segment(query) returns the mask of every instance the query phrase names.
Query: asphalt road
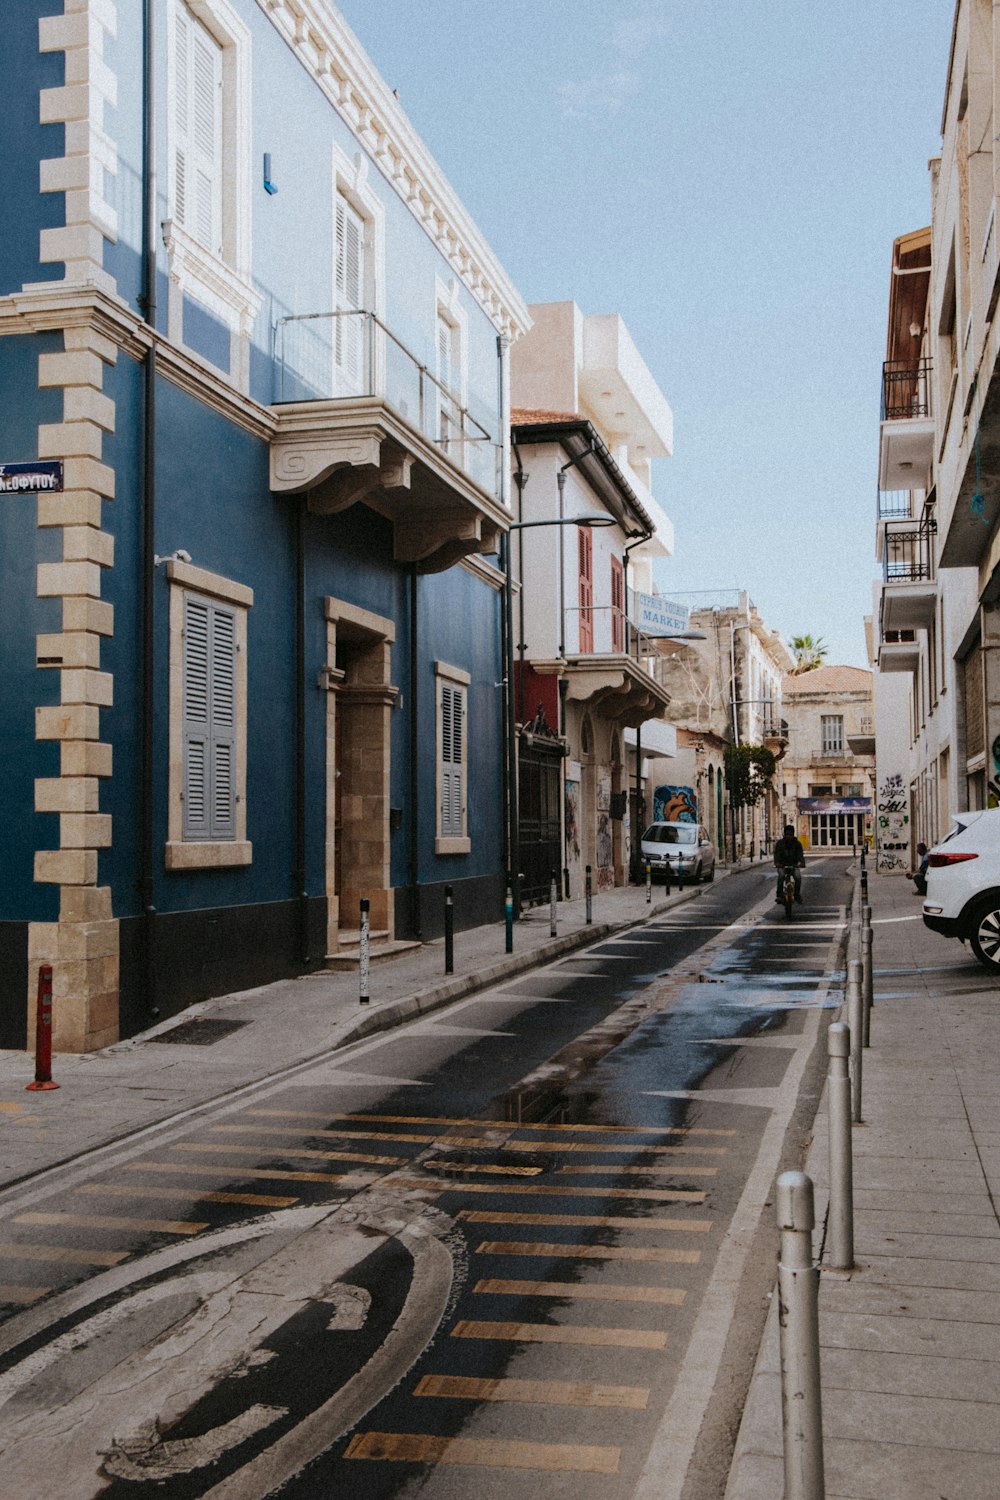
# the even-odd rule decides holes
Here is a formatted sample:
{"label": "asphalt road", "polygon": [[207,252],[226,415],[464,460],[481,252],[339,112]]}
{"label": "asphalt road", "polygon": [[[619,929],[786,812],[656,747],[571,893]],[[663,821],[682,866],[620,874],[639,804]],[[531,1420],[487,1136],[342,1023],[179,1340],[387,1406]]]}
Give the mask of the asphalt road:
{"label": "asphalt road", "polygon": [[527,1497],[536,1491],[583,1500],[688,1500],[713,1493],[741,1398],[740,1380],[774,1262],[762,1263],[768,1193],[816,1093],[817,1041],[838,962],[847,885],[842,860],[816,859],[807,870],[804,905],[788,923],[763,869],[725,881],[643,927],[328,1058],[292,1080],[264,1086],[184,1131],[165,1129],[92,1175],[47,1184],[47,1197],[0,1213],[6,1285],[25,1296],[0,1308],[0,1460],[13,1494],[47,1496],[286,1497]]}

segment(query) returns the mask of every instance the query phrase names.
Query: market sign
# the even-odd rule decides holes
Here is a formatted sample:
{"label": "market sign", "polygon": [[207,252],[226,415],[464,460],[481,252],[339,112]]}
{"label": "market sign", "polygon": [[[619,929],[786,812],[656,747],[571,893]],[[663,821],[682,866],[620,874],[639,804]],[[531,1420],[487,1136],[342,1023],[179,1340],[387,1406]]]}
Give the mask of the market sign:
{"label": "market sign", "polygon": [[633,621],[640,633],[652,638],[661,638],[687,632],[690,627],[690,611],[688,607],[666,597],[633,591]]}
{"label": "market sign", "polygon": [[0,493],[61,492],[63,488],[63,462],[56,460],[31,463],[16,463],[0,464]]}
{"label": "market sign", "polygon": [[805,797],[797,799],[799,813],[870,813],[872,806],[871,799],[867,797],[844,797]]}

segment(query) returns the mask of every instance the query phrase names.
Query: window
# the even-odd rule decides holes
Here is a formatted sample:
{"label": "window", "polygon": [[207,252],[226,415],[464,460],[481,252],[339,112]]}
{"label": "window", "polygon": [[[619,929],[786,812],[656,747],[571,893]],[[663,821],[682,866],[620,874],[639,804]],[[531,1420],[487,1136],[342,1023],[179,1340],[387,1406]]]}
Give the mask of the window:
{"label": "window", "polygon": [[222,253],[222,48],[183,3],[178,3],[175,13],[174,172],[174,213],[177,224],[214,255]]}
{"label": "window", "polygon": [[171,560],[166,566],[170,587],[170,730],[167,869],[248,865],[253,849],[246,839],[246,768],[247,700],[246,661],[247,612],[254,599],[250,589],[190,565]]}
{"label": "window", "polygon": [[620,559],[612,555],[611,562],[612,640],[612,651],[622,653],[625,649],[624,579],[624,569]]}
{"label": "window", "polygon": [[844,748],[844,721],[842,715],[821,715],[821,729],[822,753],[826,754],[837,753],[842,753]]}
{"label": "window", "polygon": [[438,415],[438,428],[437,437],[444,451],[448,452],[451,443],[461,436],[461,345],[459,328],[438,308],[436,331],[436,364]]}
{"label": "window", "polygon": [[581,653],[592,653],[594,648],[593,617],[593,570],[592,535],[589,527],[578,527],[579,589],[579,649]]}
{"label": "window", "polygon": [[168,336],[175,345],[185,345],[186,304],[194,325],[204,326],[206,313],[230,335],[228,351],[197,345],[199,353],[223,370],[239,390],[249,390],[249,339],[263,299],[251,282],[251,33],[230,0],[170,0],[167,55],[168,213],[162,225],[168,272]]}
{"label": "window", "polygon": [[435,666],[437,681],[437,789],[438,823],[435,852],[439,854],[455,854],[468,853],[471,847],[467,829],[467,778],[466,763],[468,674],[457,668],[438,662]]}
{"label": "window", "polygon": [[337,395],[361,395],[366,389],[364,360],[366,325],[365,311],[366,261],[365,221],[349,202],[342,192],[337,192],[335,204],[335,279],[334,390]]}

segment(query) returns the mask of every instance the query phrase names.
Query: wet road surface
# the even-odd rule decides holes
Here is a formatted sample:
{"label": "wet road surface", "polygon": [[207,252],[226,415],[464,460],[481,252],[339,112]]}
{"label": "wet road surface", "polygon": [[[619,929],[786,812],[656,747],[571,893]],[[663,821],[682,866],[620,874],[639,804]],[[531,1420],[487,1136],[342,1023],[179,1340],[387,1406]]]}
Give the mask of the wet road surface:
{"label": "wet road surface", "polygon": [[[318,1252],[315,1290],[295,1293],[259,1336],[216,1355],[197,1400],[104,1434],[64,1495],[195,1497],[276,1493],[305,1500],[346,1492],[360,1500],[399,1495],[521,1497],[545,1480],[546,1494],[614,1500],[637,1493],[645,1461],[704,1330],[721,1255],[730,1254],[733,1225],[761,1209],[745,1200],[771,1121],[788,1121],[835,973],[847,884],[841,860],[811,861],[796,921],[787,922],[763,868],[705,889],[698,900],[652,917],[648,925],[352,1049],[136,1153],[71,1188],[1,1214],[0,1397],[28,1453],[40,1412],[65,1408],[89,1433],[97,1376],[68,1374],[92,1346],[95,1319],[141,1294],[127,1326],[170,1343],[172,1296],[197,1325],[199,1303],[178,1275],[199,1275],[222,1296],[223,1265],[254,1281],[270,1236],[291,1257],[299,1234],[362,1235],[356,1257],[334,1277]],[[439,1293],[442,1305],[410,1351],[374,1377],[375,1360]],[[119,1318],[99,1375],[113,1386],[129,1335]],[[45,1364],[50,1391],[24,1372],[61,1336],[73,1360]],[[445,1286],[421,1256],[428,1242],[450,1263]],[[302,1268],[283,1271],[282,1296]]]}

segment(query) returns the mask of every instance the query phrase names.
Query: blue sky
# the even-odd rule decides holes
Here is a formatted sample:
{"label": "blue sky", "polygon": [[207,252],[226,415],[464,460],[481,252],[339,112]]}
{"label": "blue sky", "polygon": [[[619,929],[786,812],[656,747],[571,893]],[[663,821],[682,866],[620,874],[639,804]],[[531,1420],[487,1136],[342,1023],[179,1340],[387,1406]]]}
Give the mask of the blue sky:
{"label": "blue sky", "polygon": [[340,0],[339,7],[528,302],[573,299],[588,313],[619,312],[675,412],[675,456],[654,465],[654,492],[676,526],[676,555],[659,569],[665,592],[746,588],[768,622],[789,636],[809,632],[827,641],[830,660],[866,665],[861,617],[871,610],[880,368],[883,359],[892,239],[931,221],[927,158],[937,151],[953,11],[950,0],[847,0],[825,8],[790,0],[493,0]]}

